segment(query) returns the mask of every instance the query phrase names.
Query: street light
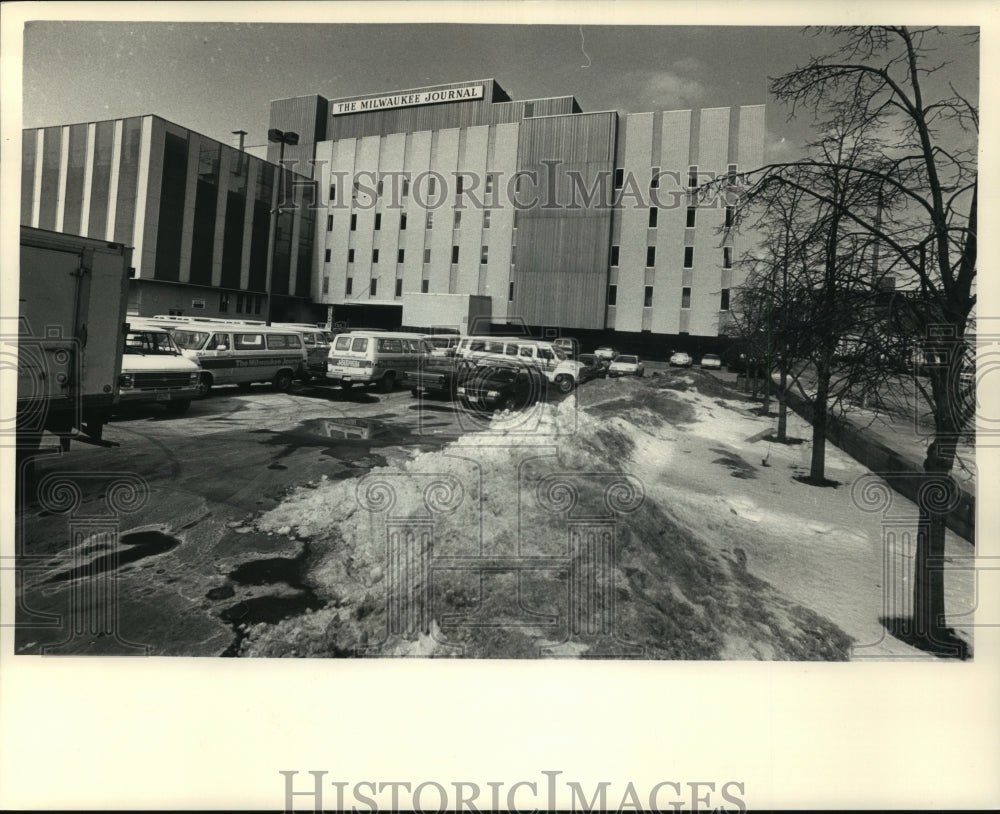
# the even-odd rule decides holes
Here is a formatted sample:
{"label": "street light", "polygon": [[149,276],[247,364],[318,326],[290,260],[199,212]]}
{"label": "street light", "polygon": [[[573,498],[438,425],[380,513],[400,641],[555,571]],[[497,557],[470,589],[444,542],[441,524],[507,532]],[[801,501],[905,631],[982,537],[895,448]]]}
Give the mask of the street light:
{"label": "street light", "polygon": [[281,205],[285,191],[283,158],[285,145],[296,146],[299,140],[299,134],[292,132],[286,132],[273,128],[268,130],[268,141],[280,144],[279,157],[279,193],[278,206],[271,210],[271,218],[269,244],[269,260],[266,279],[266,296],[265,311],[266,325],[271,326],[271,298],[272,280],[275,250],[277,219],[281,212]]}

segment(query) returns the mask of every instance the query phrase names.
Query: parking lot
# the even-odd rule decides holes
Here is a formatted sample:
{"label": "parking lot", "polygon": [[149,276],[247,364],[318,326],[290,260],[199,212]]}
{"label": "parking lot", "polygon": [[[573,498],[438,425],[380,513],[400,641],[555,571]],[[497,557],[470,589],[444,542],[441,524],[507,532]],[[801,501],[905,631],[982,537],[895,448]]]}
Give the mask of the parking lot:
{"label": "parking lot", "polygon": [[[120,412],[105,430],[106,448],[77,443],[61,454],[53,441],[35,461],[35,489],[20,497],[18,511],[24,593],[17,632],[18,652],[100,653],[131,652],[135,644],[155,655],[220,655],[231,645],[235,628],[247,621],[268,621],[310,605],[309,593],[295,590],[303,546],[292,536],[251,533],[243,523],[274,506],[293,486],[362,476],[374,467],[407,460],[421,450],[432,450],[489,423],[491,418],[464,411],[447,399],[416,398],[400,387],[390,393],[298,384],[285,394],[257,384],[247,392],[220,386],[207,398],[195,401],[186,416],[172,416],[161,405],[144,405]],[[85,585],[89,592],[114,592],[113,618],[90,618],[96,611],[79,603]],[[586,385],[578,391],[582,402],[586,397]],[[243,587],[235,596],[230,584]]]}

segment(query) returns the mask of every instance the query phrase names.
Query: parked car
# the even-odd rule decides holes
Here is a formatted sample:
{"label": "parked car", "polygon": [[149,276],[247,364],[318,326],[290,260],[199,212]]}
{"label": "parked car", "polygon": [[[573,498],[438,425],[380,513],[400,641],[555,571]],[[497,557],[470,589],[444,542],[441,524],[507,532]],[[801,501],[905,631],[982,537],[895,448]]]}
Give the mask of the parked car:
{"label": "parked car", "polygon": [[672,367],[678,366],[679,367],[690,367],[692,364],[692,358],[688,353],[681,351],[674,351],[669,360],[669,365]]}
{"label": "parked car", "polygon": [[495,363],[491,361],[482,363],[463,371],[457,381],[456,396],[462,406],[471,409],[486,411],[519,409],[536,402],[544,390],[545,378],[537,369],[530,366],[513,363]]}
{"label": "parked car", "polygon": [[606,378],[608,374],[608,362],[599,358],[594,354],[580,354],[577,360],[583,364],[580,373],[580,383],[597,378]]}
{"label": "parked car", "polygon": [[610,364],[608,370],[608,375],[612,377],[631,376],[636,376],[640,377],[644,376],[644,364],[638,356],[634,355],[619,354]]}
{"label": "parked car", "polygon": [[700,367],[703,369],[712,369],[721,370],[722,364],[721,358],[717,354],[704,354],[700,362]]}
{"label": "parked car", "polygon": [[603,345],[597,348],[594,355],[600,359],[611,361],[618,355],[618,351],[612,346]]}
{"label": "parked car", "polygon": [[423,360],[415,370],[407,370],[404,374],[404,386],[409,387],[412,395],[417,398],[423,393],[445,398],[453,397],[455,390],[455,386],[465,369],[475,367],[475,363],[469,360],[453,358],[440,358],[431,356]]}

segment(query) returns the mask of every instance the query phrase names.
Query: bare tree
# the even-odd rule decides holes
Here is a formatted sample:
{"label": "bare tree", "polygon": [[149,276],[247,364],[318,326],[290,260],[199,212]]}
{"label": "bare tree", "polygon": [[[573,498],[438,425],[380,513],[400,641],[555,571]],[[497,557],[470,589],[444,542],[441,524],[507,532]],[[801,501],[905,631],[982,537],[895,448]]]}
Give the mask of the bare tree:
{"label": "bare tree", "polygon": [[[933,650],[952,640],[945,624],[943,562],[946,516],[957,504],[956,485],[950,475],[956,461],[956,446],[972,416],[968,401],[955,392],[958,371],[968,351],[970,321],[975,307],[977,184],[975,156],[979,113],[973,101],[950,84],[944,89],[942,72],[948,63],[934,57],[936,40],[950,35],[933,28],[879,27],[822,29],[842,43],[834,51],[771,81],[775,98],[792,106],[792,113],[809,110],[824,133],[835,127],[856,138],[882,141],[881,161],[851,169],[850,185],[864,182],[879,188],[892,205],[855,208],[842,197],[843,186],[820,183],[822,178],[847,169],[840,155],[813,156],[798,162],[769,165],[746,175],[749,202],[774,185],[801,191],[830,212],[837,222],[836,233],[848,228],[876,245],[906,295],[900,298],[901,319],[916,336],[930,340],[932,364],[927,364],[926,396],[933,415],[934,433],[924,464],[924,480],[917,538],[911,635]],[[833,231],[828,256],[835,256]]]}

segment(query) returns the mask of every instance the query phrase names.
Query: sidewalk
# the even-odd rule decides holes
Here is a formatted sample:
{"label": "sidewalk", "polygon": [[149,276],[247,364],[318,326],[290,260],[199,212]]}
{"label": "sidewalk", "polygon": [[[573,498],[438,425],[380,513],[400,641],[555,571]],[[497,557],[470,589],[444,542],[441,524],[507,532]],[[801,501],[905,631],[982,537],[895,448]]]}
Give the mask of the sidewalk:
{"label": "sidewalk", "polygon": [[[923,465],[929,440],[926,429],[917,429],[914,422],[893,421],[891,415],[858,408],[852,408],[844,414],[830,416],[827,439],[876,474],[882,476],[891,487],[905,497],[916,502],[920,480],[915,476],[923,474]],[[960,445],[952,476],[961,493],[958,505],[947,517],[947,527],[973,544],[975,540],[975,448],[968,445]],[[807,421],[811,421],[811,405],[799,394],[789,389],[787,401],[789,407]],[[722,373],[716,376],[736,388],[736,374]],[[773,412],[777,409],[776,398],[772,404]]]}

